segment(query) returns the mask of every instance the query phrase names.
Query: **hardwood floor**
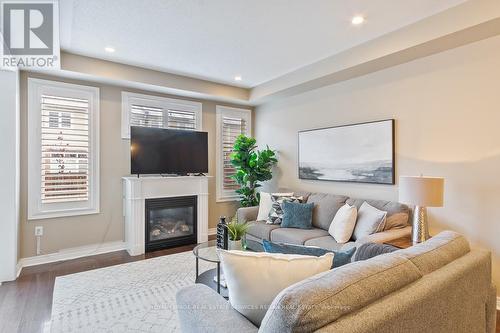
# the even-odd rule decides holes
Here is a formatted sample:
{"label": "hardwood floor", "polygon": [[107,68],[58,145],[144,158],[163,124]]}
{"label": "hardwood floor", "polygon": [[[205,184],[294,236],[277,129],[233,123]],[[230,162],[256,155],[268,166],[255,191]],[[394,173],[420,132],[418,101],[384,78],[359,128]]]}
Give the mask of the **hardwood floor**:
{"label": "hardwood floor", "polygon": [[33,333],[44,332],[44,328],[50,321],[53,289],[55,277],[114,265],[192,250],[195,245],[189,245],[170,249],[151,252],[144,255],[132,257],[125,251],[116,252],[86,257],[62,262],[52,263],[24,268],[16,281],[2,283],[0,287],[0,333],[12,333],[16,332],[27,333]]}
{"label": "hardwood floor", "polygon": [[[50,321],[53,289],[55,278],[59,276],[130,262],[176,253],[192,250],[195,245],[190,245],[170,249],[157,251],[134,257],[129,256],[126,251],[122,251],[76,259],[67,261],[24,268],[16,281],[6,282],[0,286],[0,333],[12,333],[16,332],[27,333],[33,333],[44,332],[44,328]],[[500,333],[500,311],[497,311],[497,324],[496,333]]]}

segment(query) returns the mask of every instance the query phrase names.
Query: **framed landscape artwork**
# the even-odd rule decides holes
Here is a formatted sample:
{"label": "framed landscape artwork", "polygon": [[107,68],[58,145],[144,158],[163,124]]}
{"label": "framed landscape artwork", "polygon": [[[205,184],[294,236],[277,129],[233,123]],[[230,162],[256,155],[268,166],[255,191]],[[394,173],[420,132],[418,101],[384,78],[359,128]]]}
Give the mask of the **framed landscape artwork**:
{"label": "framed landscape artwork", "polygon": [[299,178],[303,179],[384,184],[395,184],[394,147],[394,119],[333,127],[301,131],[298,135],[298,158]]}

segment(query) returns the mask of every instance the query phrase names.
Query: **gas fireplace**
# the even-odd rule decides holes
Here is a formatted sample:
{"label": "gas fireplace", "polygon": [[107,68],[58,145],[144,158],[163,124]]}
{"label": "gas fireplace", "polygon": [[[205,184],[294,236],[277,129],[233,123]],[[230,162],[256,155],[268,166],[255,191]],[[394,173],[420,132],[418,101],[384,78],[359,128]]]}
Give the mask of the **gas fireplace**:
{"label": "gas fireplace", "polygon": [[182,245],[193,244],[197,243],[197,196],[185,196],[181,197],[158,198],[145,200],[145,250],[150,251],[178,246]]}

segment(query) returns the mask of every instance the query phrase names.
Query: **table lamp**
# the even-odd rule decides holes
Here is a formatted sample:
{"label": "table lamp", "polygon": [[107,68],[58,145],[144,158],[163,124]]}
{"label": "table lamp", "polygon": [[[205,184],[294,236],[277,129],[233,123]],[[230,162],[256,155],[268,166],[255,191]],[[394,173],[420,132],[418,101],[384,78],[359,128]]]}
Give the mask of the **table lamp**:
{"label": "table lamp", "polygon": [[412,235],[413,244],[420,243],[430,238],[429,233],[426,207],[443,207],[444,187],[444,178],[436,177],[412,176],[401,176],[399,180],[399,201],[407,204],[414,205]]}

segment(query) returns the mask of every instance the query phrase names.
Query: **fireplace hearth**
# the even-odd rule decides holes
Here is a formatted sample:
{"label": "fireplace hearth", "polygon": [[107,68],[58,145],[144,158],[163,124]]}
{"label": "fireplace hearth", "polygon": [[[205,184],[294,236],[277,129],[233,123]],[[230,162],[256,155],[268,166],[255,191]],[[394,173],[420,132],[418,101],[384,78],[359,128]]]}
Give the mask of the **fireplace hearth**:
{"label": "fireplace hearth", "polygon": [[145,251],[150,251],[190,244],[195,244],[197,241],[197,196],[184,196],[180,197],[158,198],[145,200]]}

